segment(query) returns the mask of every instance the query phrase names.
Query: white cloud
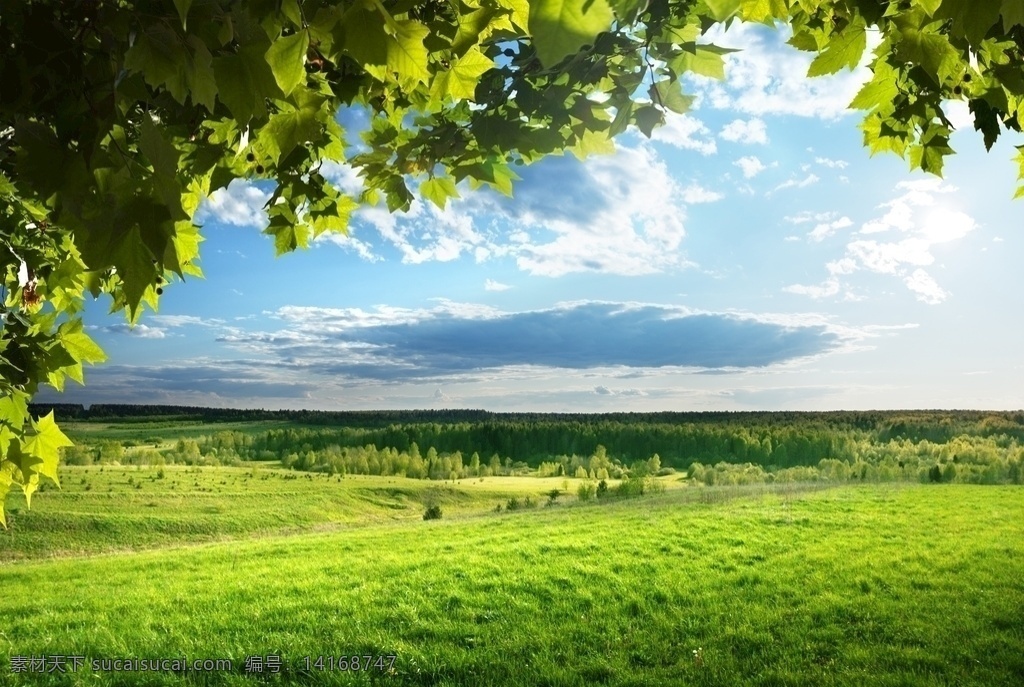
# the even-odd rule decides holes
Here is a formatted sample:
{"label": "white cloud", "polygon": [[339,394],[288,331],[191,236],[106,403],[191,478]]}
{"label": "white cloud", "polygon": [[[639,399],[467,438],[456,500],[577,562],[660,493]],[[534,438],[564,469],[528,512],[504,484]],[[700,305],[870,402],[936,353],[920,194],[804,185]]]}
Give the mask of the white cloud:
{"label": "white cloud", "polygon": [[819,285],[805,285],[795,284],[784,287],[783,291],[789,293],[808,296],[812,298],[817,299],[834,296],[840,292],[840,284],[838,279],[831,278]]}
{"label": "white cloud", "polygon": [[360,208],[353,213],[350,232],[359,234],[361,241],[349,236],[330,236],[324,239],[355,251],[367,260],[376,260],[379,253],[361,232],[368,228],[397,249],[403,263],[446,262],[469,256],[479,263],[493,258],[512,257],[521,270],[537,275],[558,276],[576,272],[595,272],[628,275],[649,274],[689,265],[681,251],[684,232],[685,203],[712,202],[723,195],[694,183],[684,188],[674,179],[652,145],[644,141],[636,147],[620,147],[614,155],[589,158],[585,164],[571,157],[551,157],[521,170],[522,179],[516,183],[515,196],[510,199],[488,190],[450,201],[444,211],[415,197],[408,212],[391,214],[382,206]]}
{"label": "white cloud", "polygon": [[692,116],[684,114],[666,116],[666,123],[653,131],[652,140],[680,148],[694,151],[706,156],[717,152],[717,147],[710,130],[704,125],[702,121]]}
{"label": "white cloud", "polygon": [[771,115],[793,115],[833,120],[851,112],[846,108],[860,88],[872,76],[867,66],[880,39],[876,32],[868,32],[868,47],[859,66],[852,72],[845,70],[831,76],[806,78],[807,70],[815,54],[799,51],[784,43],[792,35],[788,26],[778,29],[752,24],[735,22],[727,30],[720,24],[712,27],[705,36],[712,43],[740,50],[724,56],[726,79],[724,83],[710,78],[690,75],[686,77],[694,85],[699,105],[707,104],[716,109],[727,109],[758,116]]}
{"label": "white cloud", "polygon": [[358,197],[364,189],[363,182],[354,168],[348,164],[331,160],[327,160],[321,165],[320,172],[330,183],[343,192],[353,197]]}
{"label": "white cloud", "polygon": [[[944,201],[943,195],[953,199],[956,188],[938,179],[921,179],[898,183],[896,189],[900,195],[878,206],[885,213],[863,224],[855,237],[846,244],[844,257],[826,263],[829,278],[819,286],[794,285],[786,288],[787,292],[804,294],[815,298],[835,294],[842,288],[841,277],[862,271],[898,277],[918,300],[930,304],[939,304],[950,296],[924,268],[936,262],[932,250],[935,245],[952,242],[966,236],[977,228],[975,220],[949,202]],[[834,214],[826,212],[823,216],[827,221],[818,225],[808,236],[814,239],[830,235],[837,229],[853,225],[847,217],[832,220]],[[820,216],[802,213],[788,220],[798,223]]]}
{"label": "white cloud", "polygon": [[143,324],[130,325],[126,324],[116,324],[103,327],[104,330],[111,333],[117,333],[145,339],[161,339],[166,338],[166,330],[158,327],[153,327]]}
{"label": "white cloud", "polygon": [[745,156],[735,161],[733,165],[740,167],[745,178],[749,179],[754,177],[767,168],[757,157],[751,156]]}
{"label": "white cloud", "polygon": [[825,222],[833,220],[838,216],[838,212],[825,212],[813,213],[806,210],[795,215],[789,216],[785,216],[784,220],[793,224],[801,224],[811,222]]}
{"label": "white cloud", "polygon": [[818,182],[821,179],[813,173],[801,180],[791,179],[776,186],[772,191],[773,192],[790,188],[804,188]]}
{"label": "white cloud", "polygon": [[197,222],[204,223],[212,220],[242,227],[265,228],[269,221],[264,207],[272,194],[259,188],[250,182],[240,179],[231,180],[227,187],[213,192],[203,203],[197,213]]}
{"label": "white cloud", "polygon": [[378,262],[383,260],[382,257],[374,253],[370,244],[361,240],[356,238],[352,234],[353,230],[351,227],[347,233],[329,232],[321,235],[314,240],[314,244],[327,243],[335,245],[347,251],[354,252],[361,258],[369,262]]}
{"label": "white cloud", "polygon": [[808,235],[809,240],[816,242],[820,242],[826,238],[834,234],[840,229],[846,228],[854,224],[846,215],[837,220],[830,222],[819,223]]}
{"label": "white cloud", "polygon": [[724,194],[705,188],[696,183],[692,183],[682,190],[682,197],[684,202],[688,204],[695,204],[715,202],[724,198]]}
{"label": "white cloud", "polygon": [[197,316],[181,315],[153,315],[148,318],[154,322],[165,327],[171,328],[185,326],[195,326],[218,327],[224,325],[225,321],[221,319],[205,319]]}
{"label": "white cloud", "polygon": [[[493,205],[519,230],[518,241],[504,246],[504,252],[514,255],[519,268],[531,274],[556,277],[575,272],[596,272],[626,275],[650,274],[688,265],[679,248],[685,235],[683,224],[686,209],[679,203],[687,194],[672,177],[665,164],[649,145],[636,148],[620,148],[615,155],[591,158],[585,166],[568,159],[555,169],[557,180],[539,176],[520,186],[515,200]],[[579,189],[577,196],[568,201],[566,185],[572,183]],[[709,200],[709,195],[690,190],[690,198]]]}
{"label": "white cloud", "polygon": [[764,121],[758,118],[753,118],[749,120],[736,119],[726,125],[721,131],[719,135],[722,139],[733,142],[749,144],[768,144],[767,130]]}
{"label": "white cloud", "polygon": [[849,164],[843,160],[837,160],[821,157],[816,157],[815,162],[820,165],[830,168],[837,169],[845,169]]}
{"label": "white cloud", "polygon": [[910,275],[904,278],[904,282],[909,289],[915,293],[917,298],[922,301],[929,304],[938,304],[945,300],[950,294],[939,286],[939,285],[929,274],[922,269],[917,269]]}
{"label": "white cloud", "polygon": [[952,125],[954,130],[958,130],[968,128],[973,128],[974,118],[972,113],[970,112],[968,103],[964,101],[949,100],[945,100],[941,103],[941,107],[945,115]]}
{"label": "white cloud", "polygon": [[500,292],[508,290],[512,288],[511,286],[506,284],[495,281],[491,279],[486,279],[484,286],[485,290],[488,291]]}

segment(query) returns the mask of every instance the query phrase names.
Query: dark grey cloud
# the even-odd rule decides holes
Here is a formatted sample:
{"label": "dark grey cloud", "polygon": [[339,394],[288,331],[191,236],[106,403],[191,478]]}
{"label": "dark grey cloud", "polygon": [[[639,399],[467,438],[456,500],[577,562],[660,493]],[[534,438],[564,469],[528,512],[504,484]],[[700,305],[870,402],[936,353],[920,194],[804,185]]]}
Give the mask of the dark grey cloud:
{"label": "dark grey cloud", "polygon": [[689,313],[673,307],[589,302],[554,309],[513,313],[468,314],[460,311],[424,313],[421,317],[347,327],[336,319],[326,326],[321,312],[310,312],[300,321],[293,320],[287,337],[272,333],[234,334],[220,340],[257,353],[274,356],[279,363],[304,367],[312,374],[386,381],[398,381],[459,375],[476,371],[529,366],[577,370],[617,367],[645,369],[675,367],[706,369],[758,368],[832,351],[842,345],[843,338],[823,324],[781,323],[751,316],[717,313]]}
{"label": "dark grey cloud", "polygon": [[378,354],[417,365],[455,371],[518,365],[534,365],[575,369],[618,366],[655,368],[673,366],[709,368],[740,367],[761,367],[823,352],[838,343],[838,337],[821,325],[792,327],[724,314],[699,314],[680,316],[672,310],[654,306],[623,308],[617,304],[589,303],[569,308],[516,313],[485,320],[449,317],[363,329],[344,336],[348,340],[374,344]]}

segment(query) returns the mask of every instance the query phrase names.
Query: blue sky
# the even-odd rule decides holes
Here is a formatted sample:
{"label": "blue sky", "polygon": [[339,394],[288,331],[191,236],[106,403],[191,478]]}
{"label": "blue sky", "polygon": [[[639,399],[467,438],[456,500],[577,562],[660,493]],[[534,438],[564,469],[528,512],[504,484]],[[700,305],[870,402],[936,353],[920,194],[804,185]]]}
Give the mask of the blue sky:
{"label": "blue sky", "polygon": [[[417,201],[407,217],[372,208],[357,213],[349,237],[326,237],[311,249],[275,259],[272,241],[261,234],[263,192],[240,181],[214,195],[202,211],[206,229],[202,263],[207,278],[168,287],[158,314],[147,314],[134,329],[107,313],[105,300],[89,306],[85,319],[111,360],[86,372],[87,386],[39,395],[40,400],[182,404],[243,407],[343,409],[460,407],[544,411],[952,408],[1024,408],[1024,362],[1018,353],[1023,337],[1022,202],[1011,201],[1015,184],[1013,137],[1007,135],[987,154],[961,108],[948,111],[958,126],[944,180],[909,171],[897,156],[869,157],[857,128],[859,115],[844,108],[868,73],[863,69],[813,81],[803,78],[810,57],[781,44],[787,35],[761,27],[735,26],[716,42],[744,50],[727,56],[727,81],[688,80],[698,102],[690,114],[675,117],[649,141],[633,130],[620,138],[616,155],[589,159],[553,158],[523,169],[513,199],[468,191],[444,212]],[[328,178],[353,191],[359,182],[344,165],[335,165]],[[351,139],[361,120],[355,113],[342,114]]]}

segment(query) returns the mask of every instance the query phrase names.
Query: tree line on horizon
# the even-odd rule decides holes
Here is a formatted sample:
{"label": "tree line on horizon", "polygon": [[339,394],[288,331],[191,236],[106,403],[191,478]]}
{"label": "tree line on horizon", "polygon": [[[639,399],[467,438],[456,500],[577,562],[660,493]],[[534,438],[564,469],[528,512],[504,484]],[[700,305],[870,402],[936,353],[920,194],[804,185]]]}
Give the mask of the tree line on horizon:
{"label": "tree line on horizon", "polygon": [[[717,414],[699,421],[655,422],[645,419],[650,413],[612,420],[610,415],[546,416],[531,422],[516,414],[492,414],[487,421],[381,423],[378,415],[366,413],[367,425],[300,425],[249,430],[227,429],[191,438],[177,438],[172,448],[162,447],[167,439],[175,440],[174,428],[157,430],[147,441],[105,441],[64,449],[67,464],[122,462],[208,464],[279,461],[286,468],[342,474],[402,475],[415,478],[438,479],[527,474],[603,479],[686,471],[689,478],[706,484],[808,479],[958,481],[988,483],[1020,483],[1024,456],[1024,425],[1011,413],[903,411],[883,413],[760,413],[728,418]],[[435,411],[389,411],[383,416],[428,417]]]}

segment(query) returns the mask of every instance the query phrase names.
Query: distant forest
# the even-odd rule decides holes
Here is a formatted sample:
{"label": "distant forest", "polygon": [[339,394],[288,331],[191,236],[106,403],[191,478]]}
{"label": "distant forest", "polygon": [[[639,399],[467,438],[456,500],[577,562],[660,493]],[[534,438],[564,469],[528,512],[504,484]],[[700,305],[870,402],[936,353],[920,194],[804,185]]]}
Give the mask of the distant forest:
{"label": "distant forest", "polygon": [[[170,422],[285,422],[284,427],[240,431],[229,429],[178,441],[174,449],[145,453],[145,462],[226,463],[237,461],[279,461],[289,468],[337,473],[394,474],[437,479],[532,472],[590,478],[621,477],[637,473],[683,470],[703,483],[742,480],[745,473],[755,482],[772,473],[794,479],[902,479],[1020,484],[1024,455],[1024,412],[919,410],[915,411],[580,413],[495,413],[479,410],[352,411],[282,411],[219,409],[173,406],[63,404],[32,407],[35,414],[55,411],[59,419],[125,423]],[[109,456],[82,446],[65,453],[69,463],[121,460],[120,445]]]}

